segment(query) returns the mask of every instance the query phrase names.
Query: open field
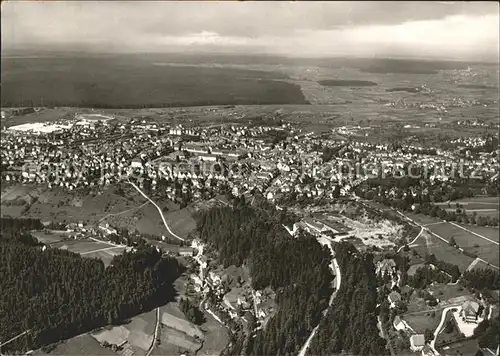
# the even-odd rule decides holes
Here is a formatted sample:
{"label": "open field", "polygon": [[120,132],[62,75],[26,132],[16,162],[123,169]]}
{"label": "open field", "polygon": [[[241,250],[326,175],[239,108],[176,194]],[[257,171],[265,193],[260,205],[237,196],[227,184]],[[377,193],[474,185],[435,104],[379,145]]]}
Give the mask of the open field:
{"label": "open field", "polygon": [[119,247],[115,248],[112,248],[100,251],[87,253],[83,254],[84,257],[89,258],[96,258],[102,260],[104,264],[106,267],[110,265],[113,258],[118,255],[122,254],[124,252],[125,248]]}
{"label": "open field", "polygon": [[476,213],[478,216],[482,216],[499,217],[499,197],[480,196],[478,197],[474,197],[466,198],[451,202],[446,202],[434,203],[442,208],[444,208],[448,211],[455,211],[457,202],[468,214]]}
{"label": "open field", "polygon": [[160,345],[156,346],[154,352],[153,350],[152,355],[160,356],[177,354],[181,354],[187,351],[191,354],[193,354],[198,350],[199,350],[202,344],[200,340],[196,340],[196,339],[188,336],[184,333],[172,328],[162,326],[160,333],[160,341],[161,339]]}
{"label": "open field", "polygon": [[44,232],[34,232],[33,235],[40,241],[46,244],[49,244],[51,248],[57,248],[66,250],[77,253],[86,258],[96,258],[102,260],[105,266],[109,266],[114,256],[121,254],[125,251],[125,247],[116,247],[106,243],[103,243],[88,239],[82,239],[78,240],[65,238],[64,234],[48,234]]}
{"label": "open field", "polygon": [[25,211],[25,205],[2,205],[4,204],[0,205],[0,215],[3,217],[17,217],[22,216]]}
{"label": "open field", "polygon": [[110,247],[109,244],[97,242],[89,239],[85,239],[79,240],[72,239],[58,242],[51,244],[51,247],[54,248],[64,249],[79,254],[101,249]]}
{"label": "open field", "polygon": [[445,262],[456,264],[462,272],[467,269],[467,268],[474,259],[470,257],[465,255],[457,249],[433,235],[431,234],[426,234],[427,237],[422,236],[416,243],[412,248],[418,252],[420,256],[424,257],[427,253],[430,254],[434,254],[438,260],[447,261]]}
{"label": "open field", "polygon": [[497,266],[499,265],[499,247],[498,245],[481,238],[447,222],[446,224],[438,224],[427,227],[432,231],[445,239],[449,241],[453,237],[458,245],[466,251],[472,253],[477,254],[477,256]]}
{"label": "open field", "polygon": [[[87,225],[102,222],[108,223],[113,227],[129,229],[129,231],[136,230],[140,233],[157,236],[168,235],[156,208],[148,202],[134,190],[125,186],[123,195],[117,194],[115,187],[111,187],[98,194],[87,194],[83,191],[73,192],[67,192],[57,188],[49,189],[45,186],[32,186],[14,185],[2,190],[2,216],[37,218],[42,221],[51,221],[59,223],[82,222]],[[159,205],[169,208],[164,213],[167,221],[175,233],[185,236],[196,227],[189,208],[179,209],[175,203],[165,202]]]}
{"label": "open field", "polygon": [[186,236],[192,231],[196,228],[196,223],[191,214],[192,214],[191,209],[187,208],[182,209],[174,211],[170,211],[164,214],[166,220],[172,231],[180,236]]}
{"label": "open field", "polygon": [[[439,348],[439,352],[444,356],[467,356],[474,355],[478,349],[477,341],[474,339],[467,339],[448,345],[443,348]],[[484,352],[484,355],[488,355],[488,353]]]}
{"label": "open field", "polygon": [[461,226],[466,229],[483,236],[491,240],[493,240],[499,242],[500,238],[500,231],[498,228],[492,227],[484,227],[459,224]]}
{"label": "open field", "polygon": [[148,350],[153,340],[154,329],[156,322],[156,312],[154,310],[138,315],[129,320],[131,321],[123,325],[107,327],[91,333],[92,337],[101,343],[105,341],[111,344],[121,345],[125,345],[124,348],[131,348],[134,352],[143,353]]}
{"label": "open field", "polygon": [[83,334],[64,341],[56,346],[50,353],[46,353],[41,350],[36,350],[33,355],[57,355],[66,356],[70,355],[75,356],[117,356],[110,348],[106,348],[101,346],[98,341],[88,334]]}
{"label": "open field", "polygon": [[35,231],[31,233],[33,237],[34,237],[40,242],[50,245],[64,240],[69,239],[68,234],[68,233],[64,231],[58,232],[50,231]]}
{"label": "open field", "polygon": [[487,196],[477,196],[473,197],[470,197],[457,200],[451,203],[459,202],[457,203],[459,203],[465,207],[479,205],[477,206],[492,205],[498,207],[499,201],[500,203],[499,197]]}
{"label": "open field", "polygon": [[472,300],[472,295],[464,288],[460,285],[434,284],[426,289],[433,294],[439,301],[439,305],[435,307],[430,307],[423,298],[419,297],[415,290],[411,295],[407,305],[408,309],[404,317],[415,314],[419,315],[423,313],[425,314],[434,310],[438,313],[438,309],[444,308],[453,304],[460,304],[471,298]]}
{"label": "open field", "polygon": [[416,333],[424,333],[425,329],[429,329],[434,330],[439,324],[442,312],[442,310],[438,310],[434,313],[431,311],[423,311],[418,313],[404,314],[402,317],[408,324]]}
{"label": "open field", "polygon": [[428,287],[427,290],[433,293],[440,301],[444,303],[452,304],[472,298],[472,296],[469,291],[460,285],[459,284],[455,285],[441,284],[435,284]]}
{"label": "open field", "polygon": [[227,329],[221,325],[216,321],[208,313],[204,313],[207,321],[203,324],[201,326],[205,333],[205,340],[201,349],[197,353],[197,355],[206,355],[204,356],[220,355],[229,343],[229,334]]}

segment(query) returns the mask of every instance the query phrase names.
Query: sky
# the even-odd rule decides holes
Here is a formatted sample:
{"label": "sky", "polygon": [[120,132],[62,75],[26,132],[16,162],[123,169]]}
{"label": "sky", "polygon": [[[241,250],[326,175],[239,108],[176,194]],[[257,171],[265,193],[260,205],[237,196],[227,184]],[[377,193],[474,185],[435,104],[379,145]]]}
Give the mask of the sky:
{"label": "sky", "polygon": [[499,4],[495,2],[293,2],[170,1],[134,2],[104,1],[2,1],[1,22],[2,52],[18,49],[37,50],[48,49],[97,52],[175,52],[184,51],[273,54],[306,57],[351,56],[435,57],[451,59],[497,59],[499,50]]}

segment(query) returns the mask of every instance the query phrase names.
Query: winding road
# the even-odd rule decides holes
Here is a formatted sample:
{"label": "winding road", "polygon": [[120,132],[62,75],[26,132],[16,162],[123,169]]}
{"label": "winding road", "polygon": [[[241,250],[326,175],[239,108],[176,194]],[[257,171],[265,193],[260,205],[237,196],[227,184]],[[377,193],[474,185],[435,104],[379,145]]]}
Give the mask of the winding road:
{"label": "winding road", "polygon": [[145,198],[155,206],[158,211],[167,230],[172,236],[182,241],[186,240],[180,237],[172,231],[168,225],[161,209],[159,206],[144,193],[142,191],[137,185],[130,181],[126,181],[131,185]]}
{"label": "winding road", "polygon": [[436,339],[442,328],[446,319],[447,312],[455,308],[461,308],[459,304],[455,305],[444,308],[442,313],[440,322],[437,328],[435,329],[434,334],[433,340],[430,342],[430,346],[436,355],[440,355],[440,353],[435,349],[435,345]]}
{"label": "winding road", "polygon": [[[420,232],[417,235],[412,241],[407,244],[409,246],[415,243],[415,242],[422,234],[425,230],[426,229],[422,226],[420,226],[421,228]],[[398,253],[403,249],[405,245],[404,245],[398,248],[400,249],[397,250],[397,254]]]}

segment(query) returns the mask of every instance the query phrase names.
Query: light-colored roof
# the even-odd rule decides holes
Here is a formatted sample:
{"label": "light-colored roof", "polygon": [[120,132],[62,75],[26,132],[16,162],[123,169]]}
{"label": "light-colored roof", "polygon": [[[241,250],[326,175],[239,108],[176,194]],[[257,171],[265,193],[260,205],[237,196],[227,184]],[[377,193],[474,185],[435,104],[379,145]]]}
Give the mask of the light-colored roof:
{"label": "light-colored roof", "polygon": [[394,291],[392,292],[388,295],[389,300],[392,302],[398,301],[401,300],[401,295],[397,292]]}
{"label": "light-colored roof", "polygon": [[425,344],[425,339],[423,334],[415,334],[417,335],[412,335],[410,338],[410,342],[415,346],[424,346]]}
{"label": "light-colored roof", "polygon": [[480,307],[478,303],[474,301],[473,301],[468,300],[463,303],[462,307],[465,311],[473,309],[472,310],[477,313],[479,311],[479,307]]}

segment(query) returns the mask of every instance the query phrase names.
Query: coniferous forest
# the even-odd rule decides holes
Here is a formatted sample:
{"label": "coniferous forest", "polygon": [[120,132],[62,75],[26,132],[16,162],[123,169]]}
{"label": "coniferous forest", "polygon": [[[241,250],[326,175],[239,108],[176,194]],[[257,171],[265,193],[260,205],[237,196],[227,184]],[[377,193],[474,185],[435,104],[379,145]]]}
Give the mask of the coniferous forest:
{"label": "coniferous forest", "polygon": [[174,258],[163,258],[157,250],[151,247],[142,247],[135,252],[127,253],[115,257],[110,266],[106,268],[101,260],[84,258],[77,254],[64,250],[47,248],[45,252],[27,232],[31,228],[36,227],[39,222],[27,220],[2,219],[0,241],[0,339],[5,341],[27,330],[30,332],[3,347],[2,352],[33,349],[81,334],[105,325],[119,322],[171,300],[175,292],[171,283],[181,274],[181,267]]}
{"label": "coniferous forest", "polygon": [[379,336],[376,311],[377,297],[377,282],[373,260],[373,256],[369,254],[360,254],[352,244],[343,242],[336,244],[334,248],[341,272],[341,285],[332,305],[329,309],[325,318],[321,320],[317,333],[308,350],[309,355],[331,355],[343,352],[356,355],[384,355],[388,354],[385,340]]}
{"label": "coniferous forest", "polygon": [[214,208],[201,213],[197,217],[199,231],[202,239],[217,250],[220,262],[226,266],[233,264],[238,266],[244,263],[249,266],[254,289],[262,289],[270,285],[277,294],[277,311],[267,324],[265,330],[259,330],[254,338],[244,340],[240,339],[233,343],[232,354],[264,355],[289,355],[297,353],[321,318],[321,313],[327,306],[332,291],[331,287],[332,275],[328,265],[332,257],[326,247],[322,247],[313,237],[305,233],[297,238],[291,237],[281,225],[287,218],[286,214],[268,209],[256,208],[237,200],[233,207]]}

